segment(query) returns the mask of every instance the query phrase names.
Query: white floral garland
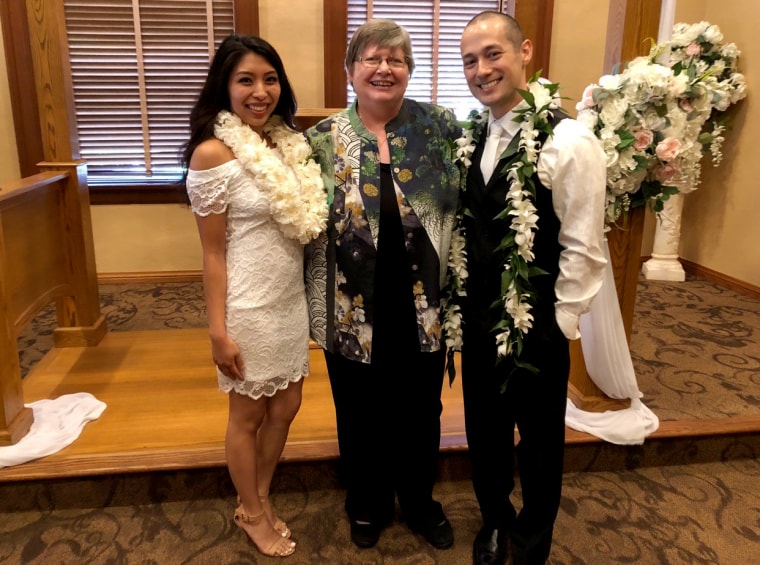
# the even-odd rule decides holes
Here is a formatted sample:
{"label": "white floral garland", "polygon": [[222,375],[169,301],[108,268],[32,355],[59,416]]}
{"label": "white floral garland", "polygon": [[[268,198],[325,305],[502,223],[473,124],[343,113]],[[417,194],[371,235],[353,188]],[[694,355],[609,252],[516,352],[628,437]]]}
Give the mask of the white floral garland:
{"label": "white floral garland", "polygon": [[[257,187],[268,197],[271,214],[285,236],[306,244],[326,229],[328,206],[319,166],[310,158],[311,149],[303,135],[286,127],[279,116],[272,116],[263,127],[277,149],[270,148],[265,140],[233,113],[223,110],[218,114],[214,130],[215,136],[231,149],[237,159],[256,179]],[[281,161],[275,153],[276,149],[283,156]]]}
{"label": "white floral garland", "polygon": [[[528,265],[534,260],[533,243],[538,219],[537,210],[533,202],[536,190],[533,177],[541,147],[538,137],[542,131],[551,136],[552,128],[548,120],[552,110],[557,108],[555,97],[559,85],[539,82],[534,76],[528,84],[528,91],[519,91],[525,100],[514,108],[515,120],[520,123],[519,142],[516,149],[511,144],[499,158],[511,157],[505,168],[510,185],[504,208],[497,217],[510,220],[510,228],[499,246],[507,252],[502,281],[504,310],[501,320],[495,328],[498,359],[514,354],[516,365],[536,371],[530,364],[517,362],[522,348],[522,340],[532,326],[533,317],[530,311],[535,297],[529,291],[529,276],[539,273]],[[460,224],[464,211],[460,210],[449,251],[448,261],[449,275],[444,320],[447,347],[452,351],[462,350],[462,319],[457,297],[466,296],[467,261],[465,249],[465,235]],[[484,113],[473,112],[457,144],[457,158],[465,170],[469,168],[477,140],[474,136],[476,125],[480,123],[480,132],[486,126]]]}
{"label": "white floral garland", "polygon": [[648,55],[635,58],[618,74],[601,76],[598,82],[587,86],[576,108],[578,121],[588,126],[599,140],[607,158],[607,191],[605,219],[607,229],[625,219],[630,209],[645,204],[659,215],[670,195],[695,191],[701,183],[702,156],[709,151],[714,165],[718,166],[722,159],[721,146],[724,140],[726,118],[719,115],[731,105],[746,97],[746,79],[737,69],[740,52],[734,43],[723,43],[723,35],[716,25],[703,21],[696,24],[674,24],[672,39],[652,46]]}

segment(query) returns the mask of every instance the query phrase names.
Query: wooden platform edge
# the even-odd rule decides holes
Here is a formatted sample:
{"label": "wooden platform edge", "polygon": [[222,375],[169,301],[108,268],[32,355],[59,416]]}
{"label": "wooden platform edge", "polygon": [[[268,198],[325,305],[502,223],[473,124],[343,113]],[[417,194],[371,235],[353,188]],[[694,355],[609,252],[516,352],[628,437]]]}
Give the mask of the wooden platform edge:
{"label": "wooden platform edge", "polygon": [[[172,449],[128,452],[111,454],[106,458],[99,455],[86,455],[69,457],[65,461],[42,458],[16,466],[0,468],[0,483],[19,481],[46,480],[55,479],[187,470],[226,467],[225,451],[217,445],[186,449]],[[299,442],[287,442],[281,460],[282,464],[320,461],[337,460],[339,456],[337,440],[330,440]],[[451,453],[466,452],[466,440],[463,433],[442,434],[441,445],[441,453]]]}
{"label": "wooden platform edge", "polygon": [[[104,417],[85,426],[81,437],[59,452],[15,466],[0,468],[0,482],[152,472],[221,467],[226,465],[223,440],[226,421],[226,401],[213,384],[215,376],[209,356],[206,331],[185,329],[142,332],[110,332],[98,346],[87,348],[63,348],[52,351],[37,363],[30,374],[28,401],[54,397],[70,391],[92,392],[110,405]],[[282,463],[292,463],[337,459],[339,455],[329,383],[318,351],[313,351],[312,373],[304,390],[305,400],[283,452]],[[644,445],[675,439],[694,439],[760,433],[760,415],[708,420],[661,421],[659,429],[645,439]],[[454,454],[467,452],[460,382],[458,378],[454,387],[444,387],[442,398],[444,409],[441,419],[441,454]],[[617,446],[590,434],[566,428],[566,446],[602,445],[620,451],[639,446]],[[172,422],[164,422],[167,389],[176,397],[182,385],[184,403],[175,407]],[[162,376],[168,383],[157,396],[145,391],[156,383],[154,366],[167,367]],[[166,424],[164,436],[156,437],[155,426]],[[177,357],[190,367],[176,371]],[[126,429],[131,430],[131,442],[122,441]]]}
{"label": "wooden platform edge", "polygon": [[[223,449],[216,445],[205,447],[141,451],[109,454],[107,459],[100,455],[71,457],[64,461],[40,459],[16,466],[0,468],[0,483],[30,480],[48,480],[52,479],[185,470],[224,467],[226,463]],[[712,420],[662,421],[658,430],[646,438],[642,446],[670,439],[699,439],[760,433],[760,415]],[[315,461],[336,460],[339,456],[338,445],[336,440],[287,442],[281,460],[283,464]],[[566,427],[566,446],[570,447],[594,444],[605,444],[612,449],[625,449],[638,446],[614,445],[590,434]],[[465,453],[468,449],[464,430],[458,432],[441,434],[441,454]],[[519,433],[515,431],[515,442],[519,442]]]}

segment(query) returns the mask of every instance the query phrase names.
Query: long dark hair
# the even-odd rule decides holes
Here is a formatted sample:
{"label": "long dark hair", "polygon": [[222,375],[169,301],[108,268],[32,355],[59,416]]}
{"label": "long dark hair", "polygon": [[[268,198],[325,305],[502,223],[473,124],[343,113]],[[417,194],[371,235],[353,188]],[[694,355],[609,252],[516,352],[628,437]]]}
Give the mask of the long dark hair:
{"label": "long dark hair", "polygon": [[184,191],[184,182],[191,157],[194,151],[203,141],[214,137],[214,126],[217,114],[223,110],[231,111],[231,106],[228,87],[231,74],[244,56],[251,52],[261,56],[275,68],[281,88],[281,93],[273,114],[279,115],[287,126],[296,129],[294,122],[297,106],[295,95],[286,74],[281,58],[271,44],[257,36],[233,34],[223,40],[217,50],[209,68],[206,80],[197,100],[190,113],[190,138],[182,149],[181,159],[183,170],[182,190]]}

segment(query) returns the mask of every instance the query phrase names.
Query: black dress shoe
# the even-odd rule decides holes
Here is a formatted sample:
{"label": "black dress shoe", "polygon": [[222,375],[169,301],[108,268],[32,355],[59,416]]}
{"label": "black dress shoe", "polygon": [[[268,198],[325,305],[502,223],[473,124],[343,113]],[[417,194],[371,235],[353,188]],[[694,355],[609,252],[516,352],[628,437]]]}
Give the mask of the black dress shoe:
{"label": "black dress shoe", "polygon": [[379,539],[382,528],[379,525],[367,522],[362,522],[354,520],[350,520],[351,541],[360,548],[371,548],[375,546]]}
{"label": "black dress shoe", "polygon": [[427,519],[419,521],[411,521],[407,520],[408,525],[411,530],[423,536],[429,544],[438,549],[448,549],[453,545],[454,539],[453,528],[438,504],[435,509]]}
{"label": "black dress shoe", "polygon": [[483,527],[477,535],[473,545],[473,565],[505,565],[508,554],[509,536],[507,530],[487,527]]}

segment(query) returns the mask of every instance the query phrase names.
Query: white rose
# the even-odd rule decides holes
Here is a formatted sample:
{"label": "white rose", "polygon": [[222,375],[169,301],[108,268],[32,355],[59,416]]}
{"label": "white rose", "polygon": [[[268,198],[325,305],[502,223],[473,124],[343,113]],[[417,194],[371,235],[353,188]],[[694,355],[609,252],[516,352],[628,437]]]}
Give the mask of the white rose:
{"label": "white rose", "polygon": [[699,36],[704,34],[710,24],[707,22],[704,21],[688,26],[684,29],[680,35],[680,39],[683,41],[683,45],[687,45],[692,42],[696,41]]}
{"label": "white rose", "polygon": [[723,34],[719,30],[718,26],[714,25],[708,25],[702,34],[707,41],[713,44],[717,44],[722,42],[723,38]]}
{"label": "white rose", "polygon": [[643,113],[643,122],[647,128],[653,131],[660,131],[667,126],[667,119],[663,116],[659,116],[653,109],[649,109]]}
{"label": "white rose", "polygon": [[618,161],[619,166],[621,170],[630,171],[635,169],[637,165],[637,161],[633,157],[638,153],[632,146],[625,149],[619,154]]}
{"label": "white rose", "polygon": [[619,73],[615,75],[606,75],[602,76],[599,80],[599,86],[607,90],[617,90],[621,85],[623,78]]}
{"label": "white rose", "polygon": [[641,78],[644,82],[648,90],[653,96],[660,97],[667,95],[671,88],[671,83],[672,71],[667,67],[656,64],[650,64],[642,68]]}
{"label": "white rose", "polygon": [[628,107],[628,103],[620,97],[612,96],[603,101],[600,112],[600,116],[605,125],[615,129],[623,125],[625,113]]}

